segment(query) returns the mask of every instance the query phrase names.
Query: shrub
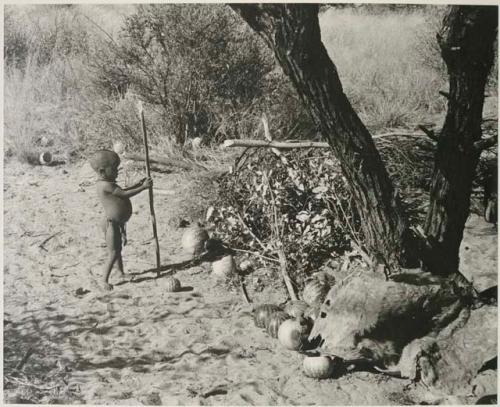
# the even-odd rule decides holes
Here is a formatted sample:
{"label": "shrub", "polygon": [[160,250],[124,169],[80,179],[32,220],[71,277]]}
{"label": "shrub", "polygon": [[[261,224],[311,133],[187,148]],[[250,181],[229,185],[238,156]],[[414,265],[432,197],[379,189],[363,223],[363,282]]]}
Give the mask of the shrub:
{"label": "shrub", "polygon": [[282,154],[287,163],[279,159],[268,150],[258,150],[243,156],[236,172],[220,178],[219,198],[214,204],[216,211],[213,221],[217,235],[234,247],[242,250],[255,251],[268,257],[275,257],[276,249],[282,247],[286,255],[295,280],[299,282],[307,275],[333,257],[338,257],[350,248],[351,238],[359,239],[359,229],[344,178],[340,175],[338,165],[331,157],[329,151],[293,151]]}
{"label": "shrub", "polygon": [[150,104],[161,107],[163,124],[167,134],[181,145],[189,137],[206,136],[213,138],[221,133],[225,137],[236,137],[252,128],[253,120],[248,120],[256,99],[262,95],[262,78],[272,67],[272,61],[262,43],[257,41],[246,26],[228,7],[220,5],[140,5],[136,12],[126,18],[118,41],[107,40],[105,46],[98,50],[92,59],[96,74],[95,83],[108,96],[123,97],[127,90]]}

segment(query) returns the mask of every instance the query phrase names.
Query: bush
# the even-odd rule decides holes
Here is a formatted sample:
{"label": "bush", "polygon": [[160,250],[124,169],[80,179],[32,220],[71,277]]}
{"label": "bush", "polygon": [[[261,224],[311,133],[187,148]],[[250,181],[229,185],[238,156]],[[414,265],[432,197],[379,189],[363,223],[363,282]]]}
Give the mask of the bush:
{"label": "bush", "polygon": [[220,179],[219,198],[214,204],[216,211],[213,221],[217,235],[234,247],[243,250],[259,253],[268,257],[275,257],[277,248],[282,247],[287,257],[292,275],[298,283],[308,274],[316,270],[328,260],[340,256],[349,249],[353,238],[359,242],[359,227],[351,202],[351,197],[336,161],[332,159],[329,151],[293,151],[283,154],[286,163],[279,159],[268,150],[257,150],[244,156],[234,174],[225,175]]}
{"label": "bush", "polygon": [[161,107],[163,126],[172,139],[179,144],[192,137],[237,137],[253,128],[255,124],[253,113],[255,101],[263,95],[262,80],[271,69],[274,63],[267,50],[227,6],[219,5],[173,5],[140,5],[136,12],[126,18],[119,38],[116,42],[109,40],[96,53],[92,59],[95,70],[95,83],[106,96],[123,97],[127,90],[150,104]]}

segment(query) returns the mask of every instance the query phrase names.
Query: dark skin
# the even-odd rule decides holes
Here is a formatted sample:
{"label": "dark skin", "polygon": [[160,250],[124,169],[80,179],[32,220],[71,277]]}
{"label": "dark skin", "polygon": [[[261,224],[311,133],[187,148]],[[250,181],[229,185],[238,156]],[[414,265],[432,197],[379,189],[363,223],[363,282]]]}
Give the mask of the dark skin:
{"label": "dark skin", "polygon": [[106,243],[108,250],[108,258],[104,267],[104,271],[103,286],[105,290],[110,290],[114,287],[109,283],[109,278],[112,268],[116,263],[122,281],[129,281],[130,279],[124,272],[123,266],[122,249],[122,245],[126,245],[125,225],[132,213],[132,209],[130,198],[149,188],[153,185],[151,178],[147,178],[132,186],[122,189],[115,182],[118,175],[118,163],[112,163],[97,170],[99,178],[96,186],[98,195],[105,209],[106,217],[104,227]]}

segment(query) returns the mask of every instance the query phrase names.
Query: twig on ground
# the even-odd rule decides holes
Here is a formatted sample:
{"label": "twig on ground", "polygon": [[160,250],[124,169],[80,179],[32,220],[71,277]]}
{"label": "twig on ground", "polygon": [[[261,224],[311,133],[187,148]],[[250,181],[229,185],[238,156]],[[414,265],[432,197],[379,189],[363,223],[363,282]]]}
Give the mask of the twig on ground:
{"label": "twig on ground", "polygon": [[31,355],[32,355],[34,351],[33,347],[29,347],[25,355],[24,356],[17,365],[16,364],[15,370],[22,370],[22,369],[28,360]]}
{"label": "twig on ground", "polygon": [[45,247],[44,245],[50,240],[56,236],[62,233],[63,232],[59,231],[54,234],[53,234],[44,240],[38,247],[46,251],[48,251]]}
{"label": "twig on ground", "polygon": [[216,395],[224,395],[228,393],[226,385],[219,385],[208,391],[200,395],[201,397],[206,398]]}
{"label": "twig on ground", "polygon": [[247,304],[251,304],[252,302],[249,297],[246,288],[244,281],[244,277],[240,275],[239,278],[240,287],[245,301]]}
{"label": "twig on ground", "polygon": [[12,383],[18,384],[24,386],[31,387],[35,388],[39,390],[46,391],[52,390],[61,386],[58,384],[53,386],[47,387],[36,385],[35,384],[23,381],[14,377],[5,375],[6,376],[4,376],[6,380],[11,382]]}

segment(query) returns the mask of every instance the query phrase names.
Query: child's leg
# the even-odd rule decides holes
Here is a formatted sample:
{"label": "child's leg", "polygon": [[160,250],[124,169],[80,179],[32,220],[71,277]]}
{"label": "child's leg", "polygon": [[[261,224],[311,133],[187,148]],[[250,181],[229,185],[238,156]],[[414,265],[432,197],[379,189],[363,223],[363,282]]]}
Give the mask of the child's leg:
{"label": "child's leg", "polygon": [[118,269],[120,273],[120,280],[123,281],[129,281],[131,280],[131,276],[129,274],[125,274],[124,272],[123,263],[122,254],[120,253],[117,259],[117,263]]}
{"label": "child's leg", "polygon": [[120,229],[122,238],[122,242],[123,246],[126,246],[128,241],[127,240],[126,228],[126,224],[120,224]]}
{"label": "child's leg", "polygon": [[[105,265],[104,276],[104,287],[109,290],[112,289],[112,285],[109,284],[109,277],[114,264],[119,259],[121,259],[121,254],[122,246],[120,229],[119,225],[111,221],[107,221],[106,238],[106,242],[108,250],[108,260]],[[121,262],[121,273],[123,273],[123,265]],[[120,261],[118,265],[120,268]]]}
{"label": "child's leg", "polygon": [[[130,281],[131,277],[128,275],[124,273],[123,261],[121,249],[116,260],[116,261],[121,281]],[[126,234],[125,224],[120,224],[119,226],[120,238],[123,245],[125,245],[127,241]]]}

